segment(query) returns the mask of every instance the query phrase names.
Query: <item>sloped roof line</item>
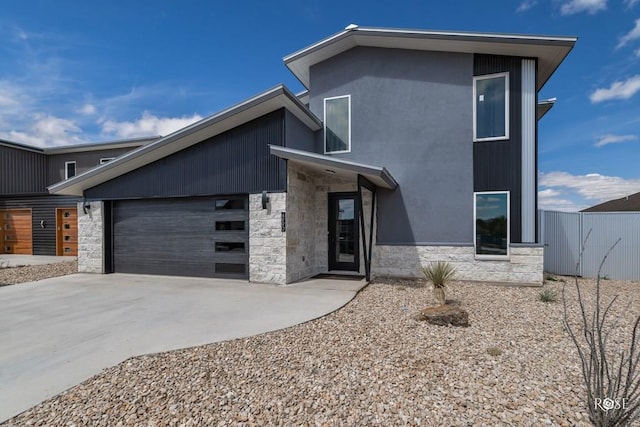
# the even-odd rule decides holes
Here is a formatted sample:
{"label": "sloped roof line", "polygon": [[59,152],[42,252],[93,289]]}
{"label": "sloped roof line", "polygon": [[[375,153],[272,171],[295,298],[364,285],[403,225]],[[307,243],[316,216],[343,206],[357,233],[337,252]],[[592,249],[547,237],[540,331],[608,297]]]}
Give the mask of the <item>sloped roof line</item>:
{"label": "sloped roof line", "polygon": [[305,87],[310,88],[309,71],[312,65],[321,62],[357,46],[406,49],[443,51],[463,53],[477,53],[538,58],[540,63],[537,86],[538,90],[543,86],[574,46],[578,37],[476,32],[442,31],[368,27],[361,27],[352,24],[342,31],[284,57],[284,63]]}
{"label": "sloped roof line", "polygon": [[189,147],[259,117],[281,108],[286,108],[312,130],[320,130],[321,122],[291,91],[281,84],[192,124],[149,144],[126,153],[112,161],[69,179],[48,187],[50,193],[81,196],[84,190],[95,186]]}

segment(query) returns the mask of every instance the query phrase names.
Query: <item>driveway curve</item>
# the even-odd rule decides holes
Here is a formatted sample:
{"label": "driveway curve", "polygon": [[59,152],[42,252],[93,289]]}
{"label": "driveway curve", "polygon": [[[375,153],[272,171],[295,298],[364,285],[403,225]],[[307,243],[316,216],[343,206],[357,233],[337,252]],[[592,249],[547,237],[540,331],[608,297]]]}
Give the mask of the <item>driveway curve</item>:
{"label": "driveway curve", "polygon": [[326,315],[348,303],[364,285],[364,281],[319,279],[288,286],[263,285],[231,280],[119,274],[102,275],[78,274],[0,288],[0,409],[0,423],[43,401],[132,356],[161,352],[254,335],[288,327]]}

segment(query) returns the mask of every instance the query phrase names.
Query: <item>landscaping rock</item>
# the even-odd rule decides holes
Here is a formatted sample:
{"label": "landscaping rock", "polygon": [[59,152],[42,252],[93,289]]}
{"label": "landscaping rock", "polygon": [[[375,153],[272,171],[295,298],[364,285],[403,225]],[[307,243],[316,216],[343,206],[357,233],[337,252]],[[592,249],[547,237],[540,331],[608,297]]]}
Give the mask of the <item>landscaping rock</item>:
{"label": "landscaping rock", "polygon": [[437,306],[424,308],[415,318],[417,321],[425,321],[431,324],[443,326],[449,325],[454,326],[462,326],[464,327],[469,326],[468,317],[468,313],[459,307],[447,304]]}

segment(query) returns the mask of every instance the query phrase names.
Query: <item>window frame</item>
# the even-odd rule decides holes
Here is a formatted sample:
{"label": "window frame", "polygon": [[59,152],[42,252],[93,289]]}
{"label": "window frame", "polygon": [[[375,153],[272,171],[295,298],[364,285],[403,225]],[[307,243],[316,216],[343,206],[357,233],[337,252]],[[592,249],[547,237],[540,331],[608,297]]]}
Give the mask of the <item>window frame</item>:
{"label": "window frame", "polygon": [[99,160],[100,165],[102,165],[110,162],[116,159],[114,158],[116,157],[107,157],[103,158],[100,158],[100,162]]}
{"label": "window frame", "polygon": [[[351,94],[342,95],[324,98],[323,104],[324,108],[323,115],[323,129],[324,133],[323,140],[323,150],[324,154],[332,154],[347,153],[351,152]],[[348,140],[347,144],[348,148],[346,150],[334,151],[327,151],[327,122],[326,118],[327,112],[327,101],[329,101],[342,98],[347,98],[348,102]]]}
{"label": "window frame", "polygon": [[[510,248],[511,240],[511,235],[510,230],[511,226],[510,203],[510,191],[479,191],[473,193],[473,246],[475,259],[482,260],[509,260],[511,253]],[[477,202],[477,195],[488,195],[490,194],[506,194],[507,198],[507,203],[506,207],[507,215],[507,243],[506,248],[507,252],[506,255],[496,255],[478,254],[477,251]]]}
{"label": "window frame", "polygon": [[[509,72],[502,72],[498,73],[488,74],[473,76],[473,142],[494,141],[504,141],[510,139],[510,122],[509,124],[510,115],[509,106],[510,108]],[[486,80],[500,77],[505,77],[505,136],[488,137],[478,138],[477,135],[477,82],[480,80]]]}
{"label": "window frame", "polygon": [[[77,166],[76,161],[65,161],[65,180],[67,180],[76,176],[77,176]],[[69,174],[69,170],[68,168],[72,163],[74,166],[74,176],[73,174],[70,178]]]}

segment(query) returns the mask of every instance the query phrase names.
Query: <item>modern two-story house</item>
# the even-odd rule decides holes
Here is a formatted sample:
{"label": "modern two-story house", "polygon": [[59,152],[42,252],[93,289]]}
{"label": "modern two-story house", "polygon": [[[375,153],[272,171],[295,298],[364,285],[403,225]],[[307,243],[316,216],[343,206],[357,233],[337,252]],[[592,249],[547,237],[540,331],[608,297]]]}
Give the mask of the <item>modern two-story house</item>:
{"label": "modern two-story house", "polygon": [[245,278],[255,282],[290,283],[325,272],[358,272],[367,276],[419,276],[422,264],[443,259],[456,265],[459,279],[541,284],[543,276],[543,249],[537,240],[537,122],[554,103],[537,99],[540,90],[572,49],[577,38],[521,35],[350,27],[284,58],[285,64],[308,90],[296,95],[280,85],[165,137],[129,151],[114,160],[49,187],[52,194],[78,198],[79,270],[98,273],[120,272]]}
{"label": "modern two-story house", "polygon": [[157,139],[157,137],[103,143],[47,148],[41,148],[0,140],[0,254],[12,254],[77,256],[77,211],[78,197],[50,195],[47,186],[72,177],[113,160],[119,155]]}

